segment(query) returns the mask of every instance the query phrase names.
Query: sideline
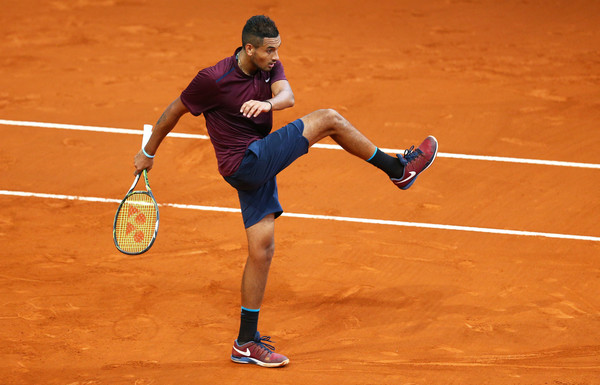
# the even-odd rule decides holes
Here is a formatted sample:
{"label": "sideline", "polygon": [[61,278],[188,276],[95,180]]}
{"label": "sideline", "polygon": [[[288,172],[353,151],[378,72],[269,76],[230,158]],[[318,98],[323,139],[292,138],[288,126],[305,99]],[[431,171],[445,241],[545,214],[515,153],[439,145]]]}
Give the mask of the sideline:
{"label": "sideline", "polygon": [[[472,160],[477,160],[503,162],[552,166],[600,169],[600,164],[571,162],[505,157],[474,155],[447,153],[439,152],[436,157]],[[142,135],[144,130],[78,125],[50,123],[8,120],[0,119],[0,125],[53,128],[62,129],[88,131],[109,133]],[[209,136],[203,135],[170,132],[168,135],[170,137],[192,139],[208,140]],[[317,143],[311,147],[325,149],[342,150],[341,146],[329,144],[321,144]],[[402,153],[405,151],[401,149],[380,148],[382,151],[390,153]]]}
{"label": "sideline", "polygon": [[[537,232],[514,230],[447,225],[375,219],[307,214],[297,213],[288,213],[284,212],[281,217],[286,217],[347,222],[409,227],[473,232],[505,235],[528,236],[587,241],[600,242],[600,237],[564,234]],[[0,195],[9,196],[42,198],[51,199],[85,201],[90,202],[113,203],[118,204],[122,201],[120,199],[52,194],[39,193],[16,191],[0,190]],[[159,207],[171,207],[180,209],[223,212],[240,213],[240,209],[210,206],[193,205],[170,203],[161,203]]]}

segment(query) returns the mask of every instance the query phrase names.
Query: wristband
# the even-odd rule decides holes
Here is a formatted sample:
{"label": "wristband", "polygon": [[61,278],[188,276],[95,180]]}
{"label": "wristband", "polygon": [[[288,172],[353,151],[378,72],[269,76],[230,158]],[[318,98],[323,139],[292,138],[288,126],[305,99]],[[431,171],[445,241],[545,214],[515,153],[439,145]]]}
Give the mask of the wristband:
{"label": "wristband", "polygon": [[264,101],[268,103],[269,103],[271,107],[270,110],[271,112],[273,110],[273,106],[271,102],[267,100]]}
{"label": "wristband", "polygon": [[155,155],[150,155],[146,152],[144,148],[142,146],[142,151],[145,156],[151,159],[155,157]]}

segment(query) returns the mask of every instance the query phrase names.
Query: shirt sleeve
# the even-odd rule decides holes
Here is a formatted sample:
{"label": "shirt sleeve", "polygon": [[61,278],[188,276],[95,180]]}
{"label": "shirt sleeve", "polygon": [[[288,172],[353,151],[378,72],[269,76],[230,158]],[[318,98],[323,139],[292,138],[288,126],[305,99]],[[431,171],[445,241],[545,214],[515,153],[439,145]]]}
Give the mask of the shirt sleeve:
{"label": "shirt sleeve", "polygon": [[287,80],[287,79],[285,75],[283,64],[279,61],[277,61],[270,74],[270,80],[271,84],[276,82],[280,80]]}
{"label": "shirt sleeve", "polygon": [[217,106],[219,91],[218,87],[214,79],[213,80],[206,69],[199,72],[182,93],[180,98],[183,103],[192,114],[192,115],[197,116],[208,110]]}

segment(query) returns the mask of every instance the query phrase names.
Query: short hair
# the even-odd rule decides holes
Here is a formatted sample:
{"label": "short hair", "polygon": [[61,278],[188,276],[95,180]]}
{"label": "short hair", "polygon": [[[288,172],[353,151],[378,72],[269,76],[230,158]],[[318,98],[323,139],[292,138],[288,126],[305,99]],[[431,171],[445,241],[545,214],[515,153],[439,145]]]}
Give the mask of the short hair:
{"label": "short hair", "polygon": [[275,38],[279,36],[279,32],[274,22],[269,17],[262,15],[258,15],[250,18],[245,25],[242,32],[242,45],[244,46],[249,43],[256,47],[262,46],[264,38]]}

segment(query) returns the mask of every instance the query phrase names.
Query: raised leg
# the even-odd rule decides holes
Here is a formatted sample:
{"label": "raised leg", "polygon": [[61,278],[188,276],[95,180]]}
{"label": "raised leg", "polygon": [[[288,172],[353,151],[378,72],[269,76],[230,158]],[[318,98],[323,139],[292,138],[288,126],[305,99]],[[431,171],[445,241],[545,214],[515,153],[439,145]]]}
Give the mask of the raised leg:
{"label": "raised leg", "polygon": [[309,114],[302,118],[304,125],[304,130],[303,135],[308,139],[310,147],[311,146],[327,136],[331,137],[338,144],[348,152],[364,160],[369,159],[374,153],[377,147],[347,120],[335,110],[329,109],[322,109]]}

